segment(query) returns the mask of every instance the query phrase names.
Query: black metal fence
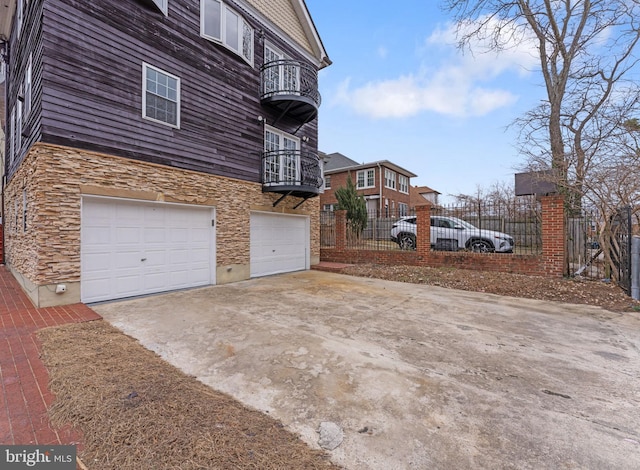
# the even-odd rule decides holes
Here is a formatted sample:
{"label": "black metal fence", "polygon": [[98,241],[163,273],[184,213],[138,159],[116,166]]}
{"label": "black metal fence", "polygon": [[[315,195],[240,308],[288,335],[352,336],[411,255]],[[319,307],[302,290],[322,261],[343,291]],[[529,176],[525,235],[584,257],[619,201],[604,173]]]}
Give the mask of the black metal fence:
{"label": "black metal fence", "polygon": [[[440,206],[433,206],[431,210],[431,231],[430,236],[432,249],[529,254],[538,254],[542,251],[540,205],[533,199],[528,199],[506,204],[475,203],[462,205]],[[361,233],[352,233],[347,235],[347,248],[354,249],[385,250],[415,249],[416,219],[415,213],[385,213],[383,217],[376,211],[369,212],[366,226]],[[321,214],[321,246],[330,247],[335,246],[335,220],[334,213],[324,210]],[[413,234],[413,244],[410,242]]]}

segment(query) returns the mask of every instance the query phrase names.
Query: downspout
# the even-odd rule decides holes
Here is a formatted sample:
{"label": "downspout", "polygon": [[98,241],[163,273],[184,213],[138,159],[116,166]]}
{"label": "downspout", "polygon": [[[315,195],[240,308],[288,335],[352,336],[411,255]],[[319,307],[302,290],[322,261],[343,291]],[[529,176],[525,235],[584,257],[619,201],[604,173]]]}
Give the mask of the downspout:
{"label": "downspout", "polygon": [[6,225],[5,210],[5,191],[8,167],[7,153],[8,147],[7,133],[8,101],[9,92],[8,88],[8,78],[9,74],[8,67],[8,57],[9,53],[8,48],[8,43],[6,40],[2,40],[0,47],[1,61],[5,64],[4,91],[4,124],[2,127],[4,138],[3,161],[2,176],[0,184],[0,219],[2,223],[2,230],[1,237],[2,251],[0,259],[0,264],[5,264],[5,255],[6,251],[5,236],[6,231],[4,226]]}

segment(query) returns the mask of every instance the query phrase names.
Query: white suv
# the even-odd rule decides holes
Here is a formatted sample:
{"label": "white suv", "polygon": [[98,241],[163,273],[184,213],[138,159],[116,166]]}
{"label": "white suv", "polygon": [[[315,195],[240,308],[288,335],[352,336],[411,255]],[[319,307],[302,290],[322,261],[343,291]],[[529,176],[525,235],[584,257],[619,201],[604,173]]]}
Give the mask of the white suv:
{"label": "white suv", "polygon": [[[512,253],[514,248],[514,240],[510,235],[496,231],[480,229],[458,218],[441,216],[431,216],[430,225],[430,235],[431,247],[439,250],[454,251],[465,249],[476,252],[491,252]],[[403,217],[394,224],[391,231],[391,239],[403,249],[416,249],[416,216]]]}

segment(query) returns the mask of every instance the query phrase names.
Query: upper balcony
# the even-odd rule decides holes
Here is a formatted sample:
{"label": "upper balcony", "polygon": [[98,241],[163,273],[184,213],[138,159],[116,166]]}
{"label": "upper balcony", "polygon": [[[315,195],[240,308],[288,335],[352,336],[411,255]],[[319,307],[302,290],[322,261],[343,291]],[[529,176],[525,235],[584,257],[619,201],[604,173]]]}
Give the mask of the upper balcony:
{"label": "upper balcony", "polygon": [[[283,198],[288,195],[299,197],[306,199],[319,195],[324,185],[322,163],[317,154],[289,149],[262,152],[262,170],[263,192],[275,192],[283,194]],[[282,197],[274,205],[281,201]]]}
{"label": "upper balcony", "polygon": [[303,124],[312,121],[317,115],[321,100],[318,88],[318,74],[315,68],[303,62],[289,59],[283,59],[266,63],[261,68],[261,103],[270,105],[281,112],[276,122],[285,115]]}

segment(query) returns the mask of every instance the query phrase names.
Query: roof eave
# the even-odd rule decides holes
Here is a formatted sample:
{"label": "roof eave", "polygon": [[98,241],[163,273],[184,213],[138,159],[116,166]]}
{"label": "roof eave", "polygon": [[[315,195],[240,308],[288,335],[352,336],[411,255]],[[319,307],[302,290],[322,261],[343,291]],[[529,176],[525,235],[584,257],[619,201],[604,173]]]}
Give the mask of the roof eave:
{"label": "roof eave", "polygon": [[0,41],[8,41],[9,37],[11,33],[12,22],[16,6],[16,0],[0,0]]}

